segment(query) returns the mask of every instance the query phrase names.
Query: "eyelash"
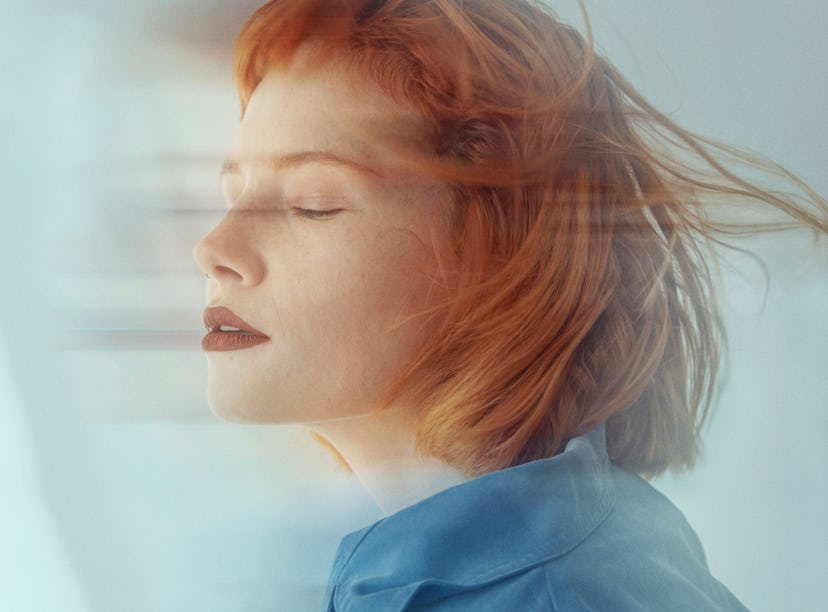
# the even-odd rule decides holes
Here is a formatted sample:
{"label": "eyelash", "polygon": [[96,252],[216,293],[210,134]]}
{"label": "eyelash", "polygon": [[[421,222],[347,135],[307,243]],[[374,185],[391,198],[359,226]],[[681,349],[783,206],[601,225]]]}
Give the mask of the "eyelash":
{"label": "eyelash", "polygon": [[321,220],[332,218],[334,216],[338,213],[343,211],[344,209],[340,208],[330,209],[307,209],[295,207],[294,210],[297,215],[303,217],[310,219]]}

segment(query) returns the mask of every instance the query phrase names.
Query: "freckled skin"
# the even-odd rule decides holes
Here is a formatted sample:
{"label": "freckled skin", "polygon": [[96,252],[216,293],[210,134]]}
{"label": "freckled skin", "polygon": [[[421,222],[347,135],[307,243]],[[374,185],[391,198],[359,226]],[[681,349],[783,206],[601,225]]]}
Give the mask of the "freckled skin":
{"label": "freckled skin", "polygon": [[[269,342],[239,351],[207,353],[209,372],[208,398],[215,413],[229,420],[276,423],[313,423],[369,414],[434,326],[434,320],[421,315],[444,297],[435,278],[435,252],[449,252],[449,194],[446,188],[387,165],[392,156],[382,147],[388,126],[416,140],[419,117],[366,82],[358,82],[333,67],[302,71],[296,63],[290,68],[269,73],[253,94],[241,124],[223,179],[223,192],[229,208],[226,216],[196,247],[196,259],[207,275],[207,305],[224,305],[270,337]],[[333,152],[368,169],[307,157],[302,163],[282,163],[289,158],[308,151]]]}

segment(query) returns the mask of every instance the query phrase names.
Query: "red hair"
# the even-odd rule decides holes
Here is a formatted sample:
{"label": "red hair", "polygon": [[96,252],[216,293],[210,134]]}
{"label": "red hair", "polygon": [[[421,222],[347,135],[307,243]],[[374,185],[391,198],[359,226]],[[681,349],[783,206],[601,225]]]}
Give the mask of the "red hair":
{"label": "red hair", "polygon": [[[692,465],[698,450],[698,432],[713,397],[723,337],[708,263],[710,242],[735,227],[711,219],[699,202],[721,195],[764,202],[825,233],[827,202],[783,168],[686,131],[648,104],[606,60],[594,53],[588,19],[587,40],[540,4],[529,0],[275,0],[261,7],[246,23],[236,48],[235,75],[243,109],[266,72],[288,64],[300,46],[311,42],[319,62],[336,60],[376,82],[387,94],[413,105],[427,121],[432,150],[409,160],[453,187],[459,280],[445,314],[445,322],[390,392],[390,402],[402,394],[420,408],[420,448],[473,475],[557,454],[569,439],[606,422],[609,457],[621,466],[646,474]],[[740,178],[724,165],[723,158],[758,166],[797,185],[808,203],[762,189]]]}

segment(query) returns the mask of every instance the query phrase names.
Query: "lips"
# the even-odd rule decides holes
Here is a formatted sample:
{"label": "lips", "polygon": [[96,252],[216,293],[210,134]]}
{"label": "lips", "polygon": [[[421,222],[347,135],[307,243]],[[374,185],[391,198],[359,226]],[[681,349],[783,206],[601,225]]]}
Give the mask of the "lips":
{"label": "lips", "polygon": [[228,308],[221,306],[205,308],[203,320],[208,332],[202,340],[202,348],[206,351],[225,351],[245,349],[268,341],[269,337],[242,319]]}

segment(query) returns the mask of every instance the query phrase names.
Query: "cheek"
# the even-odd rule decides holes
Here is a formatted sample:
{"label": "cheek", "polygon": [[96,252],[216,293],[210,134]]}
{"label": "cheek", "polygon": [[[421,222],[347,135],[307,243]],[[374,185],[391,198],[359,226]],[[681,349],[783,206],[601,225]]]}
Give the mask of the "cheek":
{"label": "cheek", "polygon": [[387,374],[375,374],[380,370],[400,368],[421,343],[429,321],[428,312],[442,297],[434,281],[435,262],[428,247],[410,233],[397,230],[375,230],[352,235],[353,239],[330,244],[297,264],[296,284],[291,292],[291,310],[295,316],[293,331],[299,334],[296,346],[304,346],[328,362],[337,361],[348,364],[347,369],[360,368],[362,377],[384,378]]}
{"label": "cheek", "polygon": [[427,305],[434,293],[433,282],[436,276],[436,262],[427,245],[408,232],[397,230],[391,230],[373,237],[371,243],[363,242],[354,261],[351,289],[355,297],[362,300],[364,309],[385,320],[400,324],[417,314],[416,310]]}

